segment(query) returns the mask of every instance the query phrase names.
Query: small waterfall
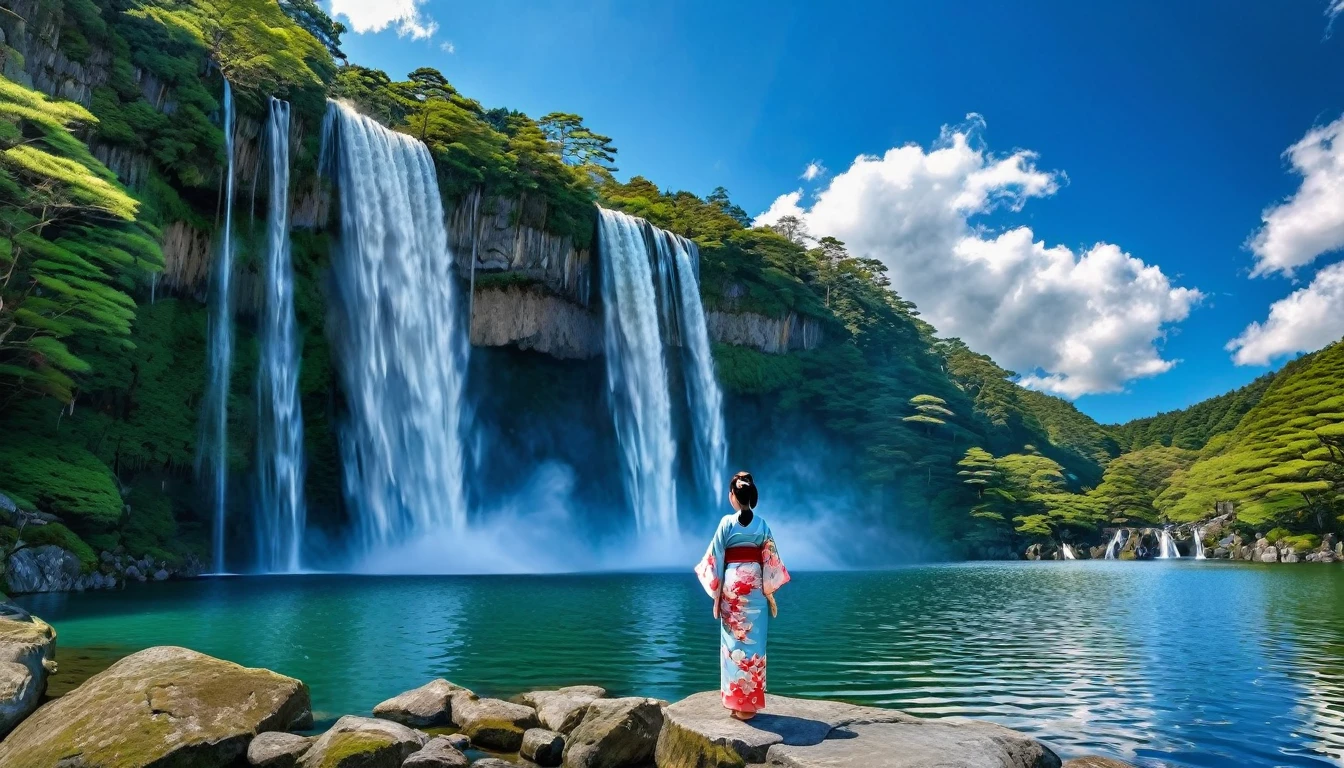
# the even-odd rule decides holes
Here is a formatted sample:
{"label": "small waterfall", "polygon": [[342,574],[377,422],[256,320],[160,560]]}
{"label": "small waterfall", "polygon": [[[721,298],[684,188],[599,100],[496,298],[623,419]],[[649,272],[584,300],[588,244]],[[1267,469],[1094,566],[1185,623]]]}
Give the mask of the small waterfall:
{"label": "small waterfall", "polygon": [[300,364],[300,348],[294,308],[294,285],[289,236],[289,156],[290,104],[272,97],[265,136],[269,149],[269,215],[264,285],[266,291],[261,328],[261,349],[257,383],[258,419],[258,464],[260,476],[260,503],[256,518],[258,565],[263,572],[294,572],[300,569],[300,549],[305,526],[303,422],[298,387]]}
{"label": "small waterfall", "polygon": [[1205,550],[1203,542],[1204,534],[1202,527],[1194,526],[1192,530],[1194,545],[1194,559],[1199,560],[1207,559],[1205,554]]}
{"label": "small waterfall", "polygon": [[1123,534],[1126,532],[1122,529],[1117,531],[1110,543],[1108,545],[1105,554],[1105,559],[1110,560],[1114,560],[1118,559],[1119,554],[1125,540]]}
{"label": "small waterfall", "polygon": [[227,481],[227,449],[228,403],[233,345],[231,283],[233,272],[232,216],[234,201],[234,108],[230,82],[225,78],[223,86],[223,127],[226,155],[224,214],[222,245],[215,261],[211,282],[208,334],[207,382],[201,419],[201,433],[196,464],[198,477],[207,463],[213,487],[214,525],[213,530],[213,569],[217,574],[225,570],[225,536]]}
{"label": "small waterfall", "polygon": [[1063,542],[1060,549],[1063,560],[1076,560],[1077,558],[1073,550],[1069,544]]}
{"label": "small waterfall", "polygon": [[1180,555],[1179,551],[1169,529],[1163,529],[1160,535],[1158,559],[1179,559]]}
{"label": "small waterfall", "polygon": [[723,501],[724,484],[727,471],[727,448],[722,392],[717,382],[701,296],[698,275],[699,254],[695,244],[685,238],[668,233],[658,240],[660,250],[669,249],[673,258],[659,261],[672,261],[675,283],[675,297],[685,382],[693,432],[693,456],[697,480],[701,489],[708,497],[708,508],[712,509]]}
{"label": "small waterfall", "polygon": [[644,222],[620,212],[601,209],[599,228],[601,255],[600,264],[605,334],[605,356],[611,408],[622,453],[626,489],[639,532],[663,536],[675,533],[677,523],[674,478],[676,454],[666,367],[659,327],[659,304],[643,228]]}
{"label": "small waterfall", "polygon": [[459,311],[442,204],[433,163],[424,143],[387,129],[343,104],[330,101],[323,131],[323,167],[334,177],[339,190],[341,232],[332,263],[337,294],[329,328],[351,415],[341,432],[346,491],[365,549],[435,529],[462,530],[466,524],[463,391],[468,353],[465,326]]}

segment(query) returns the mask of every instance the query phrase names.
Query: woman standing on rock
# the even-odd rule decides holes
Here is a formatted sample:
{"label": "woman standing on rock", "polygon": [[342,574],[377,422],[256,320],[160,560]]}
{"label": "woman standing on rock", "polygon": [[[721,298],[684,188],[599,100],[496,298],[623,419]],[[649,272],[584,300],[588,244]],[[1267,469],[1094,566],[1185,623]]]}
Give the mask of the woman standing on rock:
{"label": "woman standing on rock", "polygon": [[765,705],[768,618],[762,613],[761,598],[769,607],[771,617],[778,615],[774,592],[790,580],[789,573],[780,560],[770,528],[754,510],[759,496],[752,475],[740,471],[729,482],[729,501],[735,512],[723,517],[704,557],[695,569],[700,582],[714,602],[713,616],[721,621],[721,691],[723,704],[736,719],[748,720]]}

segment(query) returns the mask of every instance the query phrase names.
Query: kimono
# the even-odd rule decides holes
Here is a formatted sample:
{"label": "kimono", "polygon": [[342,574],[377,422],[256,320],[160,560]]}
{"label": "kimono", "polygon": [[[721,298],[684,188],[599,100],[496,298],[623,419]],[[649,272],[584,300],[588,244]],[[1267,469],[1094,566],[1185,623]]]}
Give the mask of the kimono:
{"label": "kimono", "polygon": [[[711,598],[719,601],[721,624],[720,658],[722,703],[726,708],[752,714],[765,706],[766,674],[766,649],[770,610],[764,596],[773,593],[790,580],[790,575],[780,560],[770,529],[759,514],[754,514],[750,524],[741,526],[735,513],[723,517],[703,558],[695,569],[699,581]],[[755,561],[741,562],[752,553],[752,547],[758,551]]]}

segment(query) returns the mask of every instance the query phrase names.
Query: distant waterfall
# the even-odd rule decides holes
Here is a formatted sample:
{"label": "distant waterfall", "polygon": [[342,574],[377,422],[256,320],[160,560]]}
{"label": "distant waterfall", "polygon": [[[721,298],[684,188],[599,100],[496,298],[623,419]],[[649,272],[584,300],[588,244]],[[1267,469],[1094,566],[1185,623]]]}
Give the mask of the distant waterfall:
{"label": "distant waterfall", "polygon": [[640,532],[662,535],[674,533],[677,525],[674,473],[676,455],[667,372],[659,326],[658,302],[648,250],[643,231],[644,222],[623,213],[602,209],[600,213],[600,264],[605,334],[605,354],[607,377],[617,435],[622,451],[626,491]]}
{"label": "distant waterfall", "polygon": [[1074,552],[1069,544],[1065,543],[1061,545],[1062,560],[1076,560],[1077,558]]}
{"label": "distant waterfall", "polygon": [[225,78],[223,88],[223,127],[226,155],[224,218],[222,245],[215,261],[211,282],[208,335],[207,383],[201,419],[201,433],[196,464],[198,475],[204,474],[203,470],[207,462],[213,487],[214,522],[212,569],[216,573],[225,571],[225,524],[226,520],[228,403],[233,342],[231,283],[233,272],[232,218],[234,199],[234,110],[230,83]]}
{"label": "distant waterfall", "polygon": [[1105,559],[1110,560],[1117,560],[1124,543],[1124,530],[1117,530],[1112,540],[1108,545],[1105,554]]}
{"label": "distant waterfall", "polygon": [[258,462],[260,477],[260,503],[256,518],[258,566],[264,572],[292,572],[300,569],[300,549],[305,526],[303,421],[299,393],[300,347],[294,309],[294,285],[289,236],[289,150],[290,104],[272,97],[265,138],[269,149],[269,215],[264,285],[266,292],[260,331],[261,348],[257,382],[258,408]]}
{"label": "distant waterfall", "polygon": [[431,156],[422,142],[387,129],[342,104],[330,101],[323,131],[323,166],[334,175],[339,191],[341,227],[333,267],[337,292],[330,332],[351,415],[341,434],[347,493],[365,547],[402,540],[409,534],[444,528],[460,531],[466,524],[462,397],[468,353],[464,324],[459,315],[443,209]]}
{"label": "distant waterfall", "polygon": [[685,238],[668,233],[658,240],[659,251],[671,251],[672,259],[659,258],[659,263],[672,262],[674,275],[668,276],[675,281],[675,298],[686,388],[694,439],[693,454],[697,480],[702,491],[707,495],[710,508],[722,502],[727,463],[726,430],[723,413],[723,395],[716,379],[698,278],[699,254],[695,244]]}
{"label": "distant waterfall", "polygon": [[1169,530],[1165,529],[1160,534],[1158,559],[1179,559],[1181,555]]}
{"label": "distant waterfall", "polygon": [[1207,559],[1203,542],[1204,534],[1202,527],[1197,526],[1192,528],[1192,533],[1194,544],[1194,559],[1199,560]]}

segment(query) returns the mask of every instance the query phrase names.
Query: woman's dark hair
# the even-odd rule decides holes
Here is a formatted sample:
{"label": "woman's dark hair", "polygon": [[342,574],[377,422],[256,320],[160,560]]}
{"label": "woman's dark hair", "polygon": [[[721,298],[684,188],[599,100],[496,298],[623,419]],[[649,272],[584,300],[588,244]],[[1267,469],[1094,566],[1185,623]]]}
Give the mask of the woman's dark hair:
{"label": "woman's dark hair", "polygon": [[730,493],[744,509],[740,514],[741,520],[744,525],[750,523],[753,516],[752,512],[758,501],[758,491],[751,474],[744,471],[736,473],[730,481]]}

